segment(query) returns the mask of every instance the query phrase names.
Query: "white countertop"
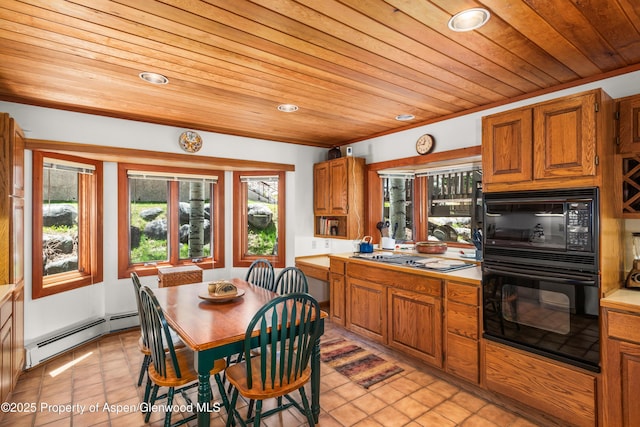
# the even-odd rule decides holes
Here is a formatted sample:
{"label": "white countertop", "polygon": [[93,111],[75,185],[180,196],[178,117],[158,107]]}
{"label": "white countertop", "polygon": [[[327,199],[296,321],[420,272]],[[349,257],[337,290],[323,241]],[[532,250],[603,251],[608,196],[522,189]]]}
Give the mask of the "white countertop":
{"label": "white countertop", "polygon": [[601,306],[604,307],[634,312],[640,314],[640,289],[631,289],[623,288],[615,291],[606,297],[601,299]]}

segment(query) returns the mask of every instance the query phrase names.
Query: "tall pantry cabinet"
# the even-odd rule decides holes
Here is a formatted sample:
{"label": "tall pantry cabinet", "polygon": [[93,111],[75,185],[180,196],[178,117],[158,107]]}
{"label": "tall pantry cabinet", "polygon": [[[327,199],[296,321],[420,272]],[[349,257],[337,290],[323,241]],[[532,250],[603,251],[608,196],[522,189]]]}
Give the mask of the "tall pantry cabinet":
{"label": "tall pantry cabinet", "polygon": [[6,114],[0,114],[0,137],[2,144],[0,155],[0,319],[0,343],[1,349],[0,372],[0,400],[4,400],[15,385],[24,365],[25,358],[24,345],[24,201],[24,155],[25,139],[22,131],[13,118]]}

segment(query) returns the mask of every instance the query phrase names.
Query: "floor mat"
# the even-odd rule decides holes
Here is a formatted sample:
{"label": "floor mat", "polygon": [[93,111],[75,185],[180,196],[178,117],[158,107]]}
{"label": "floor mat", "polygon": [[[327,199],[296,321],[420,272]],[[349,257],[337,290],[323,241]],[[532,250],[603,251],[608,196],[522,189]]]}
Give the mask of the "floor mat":
{"label": "floor mat", "polygon": [[366,350],[354,343],[343,339],[339,339],[321,344],[321,360],[325,363],[352,380],[367,389],[373,385],[403,371],[403,369]]}

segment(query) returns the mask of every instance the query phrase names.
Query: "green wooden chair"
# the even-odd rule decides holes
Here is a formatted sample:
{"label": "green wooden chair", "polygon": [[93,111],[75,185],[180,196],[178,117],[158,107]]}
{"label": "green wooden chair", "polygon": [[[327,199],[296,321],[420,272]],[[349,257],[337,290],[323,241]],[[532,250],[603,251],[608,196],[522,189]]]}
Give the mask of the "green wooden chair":
{"label": "green wooden chair", "polygon": [[266,259],[258,259],[253,261],[248,270],[245,279],[246,281],[251,283],[256,286],[270,290],[273,290],[275,275],[273,265]]}
{"label": "green wooden chair", "polygon": [[[143,324],[143,318],[144,314],[140,297],[140,290],[142,286],[139,277],[134,271],[131,275],[138,312],[140,321],[141,333],[140,339],[138,341],[138,348],[144,357],[142,362],[138,380],[138,387],[142,384],[144,377],[147,372],[148,367],[151,360],[151,354],[145,334]],[[170,333],[173,344],[175,348],[183,348],[185,345],[174,330],[170,328]]]}
{"label": "green wooden chair", "polygon": [[[310,295],[305,293],[292,293],[275,298],[260,309],[254,316],[246,330],[244,344],[244,361],[227,368],[227,378],[233,387],[227,426],[234,424],[236,418],[244,425],[251,423],[259,427],[261,418],[294,406],[306,416],[310,426],[315,425],[304,387],[311,375],[310,361],[314,347],[320,336],[320,310],[318,302]],[[236,408],[238,395],[257,402],[255,416],[248,415],[249,419],[243,419]],[[278,405],[262,413],[263,399],[278,398]],[[252,342],[257,338],[260,354],[254,358],[251,354]],[[302,405],[288,395],[297,390],[300,394]],[[283,405],[281,397],[287,399]]]}
{"label": "green wooden chair", "polygon": [[298,267],[287,267],[281,271],[275,281],[274,292],[275,292],[281,295],[298,292],[304,293],[308,293],[308,282],[305,274]]}
{"label": "green wooden chair", "polygon": [[[145,390],[144,401],[153,406],[157,400],[167,398],[166,407],[169,408],[165,414],[165,427],[182,425],[197,418],[197,414],[191,415],[171,424],[171,410],[175,393],[181,393],[188,403],[192,403],[186,391],[197,386],[198,374],[194,369],[194,353],[191,349],[184,347],[179,349],[175,348],[170,337],[169,327],[159,304],[152,290],[148,286],[143,286],[140,292],[141,303],[143,311],[144,329],[151,355],[151,359],[148,369],[147,385]],[[222,359],[215,361],[210,374],[214,377],[218,387],[224,408],[228,408],[229,404],[220,374],[226,367],[226,362]],[[165,387],[169,390],[165,394],[158,396],[159,387]],[[145,423],[149,421],[151,412],[146,412],[145,417]]]}

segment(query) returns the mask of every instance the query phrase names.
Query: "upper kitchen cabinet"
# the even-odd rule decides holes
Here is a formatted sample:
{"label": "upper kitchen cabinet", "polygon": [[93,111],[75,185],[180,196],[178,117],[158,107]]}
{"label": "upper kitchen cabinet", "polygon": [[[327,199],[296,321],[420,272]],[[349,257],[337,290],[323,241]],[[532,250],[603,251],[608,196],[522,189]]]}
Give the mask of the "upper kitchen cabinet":
{"label": "upper kitchen cabinet", "polygon": [[23,132],[14,120],[7,113],[0,115],[0,133],[7,162],[7,173],[9,180],[4,182],[9,183],[9,194],[16,197],[24,197],[24,148],[25,144]]}
{"label": "upper kitchen cabinet", "polygon": [[619,153],[640,153],[640,94],[618,99],[619,127]]}
{"label": "upper kitchen cabinet", "polygon": [[365,166],[364,159],[349,156],[314,164],[314,212],[315,236],[351,239],[362,237],[364,226],[364,172]]}
{"label": "upper kitchen cabinet", "polygon": [[[14,260],[14,249],[19,255],[20,244],[11,237],[23,228],[15,220],[16,208],[21,209],[21,201],[24,194],[24,135],[15,121],[7,114],[0,114],[0,138],[2,139],[0,147],[0,193],[3,197],[0,197],[0,284],[14,283],[14,276],[22,276],[15,266],[21,265],[18,260]],[[18,215],[19,220],[22,215]]]}
{"label": "upper kitchen cabinet", "polygon": [[599,163],[603,161],[611,162],[613,151],[602,148],[612,136],[611,127],[612,122],[611,99],[606,93],[598,89],[537,104],[532,106],[483,117],[483,181],[484,191],[520,190],[545,188],[597,186],[602,175]]}

